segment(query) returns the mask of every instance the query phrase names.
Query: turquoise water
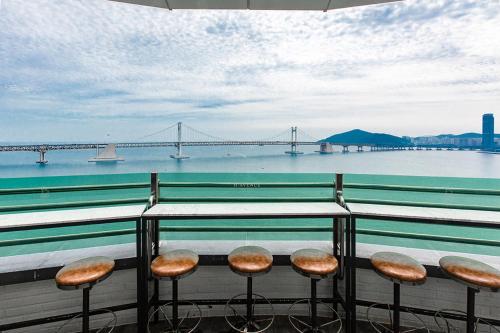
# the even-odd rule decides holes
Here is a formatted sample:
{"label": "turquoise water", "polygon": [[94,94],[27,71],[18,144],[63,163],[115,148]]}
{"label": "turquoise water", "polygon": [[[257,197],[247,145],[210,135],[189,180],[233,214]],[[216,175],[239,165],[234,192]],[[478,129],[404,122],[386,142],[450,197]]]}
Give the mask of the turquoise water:
{"label": "turquoise water", "polygon": [[[239,183],[262,182],[332,182],[335,176],[333,173],[192,173],[160,173],[161,182],[171,181],[178,182],[203,182],[214,181]],[[162,188],[161,197],[332,197],[332,190],[327,188],[298,188],[290,189],[246,188]],[[422,186],[438,186],[466,188],[500,189],[500,179],[446,177],[400,176],[346,174],[345,183],[388,184]],[[449,203],[500,207],[500,196],[487,196],[391,191],[346,189],[345,193],[347,200],[354,198],[380,199],[434,203]],[[72,176],[17,178],[0,178],[0,188],[15,188],[147,182],[150,176],[147,172],[133,174],[119,174]],[[398,222],[360,220],[358,225],[360,229],[412,232],[419,234],[464,237],[482,240],[500,240],[500,230]],[[2,207],[38,203],[49,203],[143,197],[145,202],[149,191],[144,189],[58,193],[47,193],[42,191],[35,194],[0,196]],[[174,232],[162,233],[162,239],[173,240],[250,240],[254,239],[279,240],[329,240],[332,234],[328,232],[218,232]],[[358,238],[359,242],[430,249],[494,255],[500,255],[500,247],[458,243],[366,235],[361,234]],[[125,243],[134,241],[134,235],[118,236],[11,246],[2,246],[1,256]],[[320,226],[331,226],[331,221],[323,219],[280,220],[193,221],[162,222],[163,225],[220,226],[275,226],[292,227],[297,225]],[[2,240],[21,239],[110,230],[133,229],[134,223],[125,223],[45,229],[0,234],[0,245]]]}
{"label": "turquoise water", "polygon": [[123,156],[126,161],[113,164],[98,164],[86,162],[95,155],[95,151],[51,151],[47,153],[48,165],[40,166],[35,164],[39,154],[32,152],[12,153],[0,152],[0,178],[17,177],[51,176],[95,174],[138,173],[154,171],[169,172],[272,172],[334,173],[338,172],[362,174],[381,174],[480,178],[500,178],[500,155],[486,154],[468,151],[411,151],[350,153],[346,154],[337,153],[330,155],[320,155],[313,152],[318,147],[299,147],[304,151],[304,155],[294,157],[283,154],[290,147],[188,147],[183,150],[192,158],[182,161],[176,161],[167,157],[175,151],[170,148],[126,149],[118,150],[118,155]]}

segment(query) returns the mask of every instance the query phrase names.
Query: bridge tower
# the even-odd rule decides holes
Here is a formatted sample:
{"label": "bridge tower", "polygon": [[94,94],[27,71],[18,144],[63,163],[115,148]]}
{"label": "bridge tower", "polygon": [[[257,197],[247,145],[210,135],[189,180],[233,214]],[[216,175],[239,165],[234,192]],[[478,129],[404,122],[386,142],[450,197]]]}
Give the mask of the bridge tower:
{"label": "bridge tower", "polygon": [[291,149],[292,150],[284,152],[287,154],[294,155],[303,154],[303,152],[298,151],[297,148],[298,144],[297,135],[297,126],[292,126],[291,129]]}
{"label": "bridge tower", "polygon": [[177,125],[177,141],[175,145],[177,149],[177,153],[175,154],[170,155],[170,157],[177,160],[187,159],[190,157],[182,154],[182,122],[178,122]]}

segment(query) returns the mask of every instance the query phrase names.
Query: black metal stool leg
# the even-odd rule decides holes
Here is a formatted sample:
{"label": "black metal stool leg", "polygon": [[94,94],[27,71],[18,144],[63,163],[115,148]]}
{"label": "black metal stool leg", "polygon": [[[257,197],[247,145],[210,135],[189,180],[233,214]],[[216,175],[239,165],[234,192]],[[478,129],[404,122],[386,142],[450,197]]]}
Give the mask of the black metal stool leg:
{"label": "black metal stool leg", "polygon": [[84,333],[88,333],[89,331],[89,306],[90,308],[89,301],[89,296],[90,288],[84,288],[83,291],[83,298],[82,319],[82,332]]}
{"label": "black metal stool leg", "polygon": [[314,331],[317,327],[317,305],[316,301],[317,297],[317,280],[315,279],[311,279],[311,300],[310,298],[311,306],[311,325]]}
{"label": "black metal stool leg", "polygon": [[173,279],[172,284],[172,323],[174,330],[178,330],[178,281]]}
{"label": "black metal stool leg", "polygon": [[393,295],[394,299],[393,316],[393,332],[395,333],[399,333],[400,331],[400,284],[396,283],[394,283],[394,290]]}
{"label": "black metal stool leg", "polygon": [[472,288],[468,287],[467,290],[467,325],[466,332],[469,333],[474,333],[475,331],[475,295],[476,291]]}
{"label": "black metal stool leg", "polygon": [[253,294],[252,277],[247,277],[247,301],[246,316],[247,324],[250,324],[252,321],[252,316]]}

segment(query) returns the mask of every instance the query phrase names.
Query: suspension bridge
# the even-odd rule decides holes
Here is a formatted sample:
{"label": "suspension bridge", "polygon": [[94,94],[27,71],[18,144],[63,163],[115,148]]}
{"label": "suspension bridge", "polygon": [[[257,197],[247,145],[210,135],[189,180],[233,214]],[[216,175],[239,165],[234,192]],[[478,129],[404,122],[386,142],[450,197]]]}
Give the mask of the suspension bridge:
{"label": "suspension bridge", "polygon": [[[96,157],[90,159],[89,162],[119,161],[124,160],[116,155],[116,149],[162,147],[176,147],[176,153],[169,156],[172,158],[180,160],[189,158],[189,156],[183,153],[183,147],[204,146],[288,146],[291,148],[284,152],[291,155],[299,155],[303,153],[297,148],[300,146],[319,146],[318,153],[333,153],[333,146],[341,146],[343,152],[349,152],[349,147],[353,144],[345,143],[327,143],[311,136],[305,132],[294,126],[272,137],[258,140],[231,140],[211,135],[179,122],[161,130],[138,138],[134,142],[112,143],[85,143],[39,144],[6,145],[0,146],[0,152],[36,152],[40,155],[36,163],[43,164],[47,164],[46,154],[50,151],[73,150],[96,150]],[[363,146],[368,146],[372,150],[392,149],[389,147],[377,147],[371,144],[356,144],[358,151],[363,151]],[[167,140],[156,141],[148,141],[145,139],[160,136]]]}

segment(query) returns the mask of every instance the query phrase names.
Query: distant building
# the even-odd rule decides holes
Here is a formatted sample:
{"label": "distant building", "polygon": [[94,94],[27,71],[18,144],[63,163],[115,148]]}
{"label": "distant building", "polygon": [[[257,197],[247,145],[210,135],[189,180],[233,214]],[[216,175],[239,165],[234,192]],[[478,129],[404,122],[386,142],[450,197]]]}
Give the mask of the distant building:
{"label": "distant building", "polygon": [[493,114],[489,113],[483,115],[482,128],[482,148],[485,150],[489,150],[494,149],[495,144],[494,137],[494,118]]}

